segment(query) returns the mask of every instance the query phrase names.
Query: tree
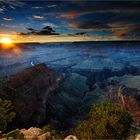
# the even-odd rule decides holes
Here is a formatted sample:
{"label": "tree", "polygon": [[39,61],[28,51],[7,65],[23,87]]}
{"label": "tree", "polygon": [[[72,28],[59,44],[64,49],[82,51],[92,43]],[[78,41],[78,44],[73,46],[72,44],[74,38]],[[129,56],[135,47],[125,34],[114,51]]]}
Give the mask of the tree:
{"label": "tree", "polygon": [[89,139],[87,140],[94,139],[123,139],[127,138],[130,133],[132,127],[132,123],[133,123],[131,115],[124,109],[120,106],[116,104],[109,102],[104,102],[104,103],[93,105],[89,114],[89,115],[88,119],[84,121],[77,127],[75,131],[77,136],[80,139]]}
{"label": "tree", "polygon": [[0,97],[0,131],[5,131],[7,128],[8,124],[12,121],[16,114],[17,113],[13,112],[13,108],[12,104],[10,100],[2,100]]}

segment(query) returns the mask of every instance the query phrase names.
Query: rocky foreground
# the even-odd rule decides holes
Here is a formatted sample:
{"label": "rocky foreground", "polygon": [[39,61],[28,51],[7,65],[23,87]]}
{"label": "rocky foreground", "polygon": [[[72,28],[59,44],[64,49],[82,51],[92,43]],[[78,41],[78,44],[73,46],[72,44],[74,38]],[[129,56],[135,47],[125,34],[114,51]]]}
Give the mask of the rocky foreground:
{"label": "rocky foreground", "polygon": [[[42,130],[42,129],[34,127],[32,127],[28,129],[19,129],[21,130],[17,129],[12,131],[6,134],[3,134],[1,137],[3,138],[0,138],[0,140],[14,140],[18,139],[21,140],[19,139],[32,140],[56,140],[61,138],[59,137],[52,132],[48,131],[44,133]],[[70,135],[65,138],[63,139],[66,140],[77,140],[76,136]]]}
{"label": "rocky foreground", "polygon": [[[98,75],[90,76],[92,78],[98,79],[96,83],[92,81],[93,85],[88,86],[86,77],[82,75],[73,73],[64,81],[62,86],[60,86],[63,80],[63,77],[57,74],[51,69],[47,68],[45,64],[39,64],[32,67],[24,70],[14,75],[8,77],[0,78],[0,98],[10,100],[12,101],[16,115],[14,122],[10,124],[9,128],[30,128],[28,129],[24,129],[14,130],[14,132],[10,132],[5,135],[2,135],[3,139],[8,139],[5,137],[9,137],[13,138],[13,134],[18,132],[18,135],[22,138],[27,139],[56,139],[53,134],[49,131],[44,133],[40,128],[28,127],[34,126],[38,127],[45,124],[47,119],[51,121],[52,126],[66,127],[66,129],[74,126],[77,122],[79,115],[81,120],[83,116],[85,116],[88,111],[88,107],[92,102],[97,100],[99,95],[104,97],[108,95],[108,97],[113,101],[118,103],[125,108],[131,113],[136,124],[140,124],[140,78],[139,74],[131,75],[131,73],[127,73],[127,75],[121,73],[121,75],[115,76],[109,72],[103,75],[110,75],[104,80],[101,79],[103,76],[98,77]],[[73,139],[74,140],[78,139],[74,136],[69,136],[65,140]],[[87,110],[87,112],[83,112],[83,110]],[[66,94],[67,91],[70,94]],[[101,72],[98,73],[101,75]],[[89,102],[89,104],[85,103]],[[88,88],[91,87],[91,89]]]}
{"label": "rocky foreground", "polygon": [[13,103],[14,109],[16,113],[16,117],[14,121],[14,125],[16,125],[16,127],[27,127],[35,125],[36,126],[41,125],[46,119],[46,113],[47,107],[46,105],[48,101],[48,97],[54,94],[58,90],[59,86],[59,85],[62,81],[63,78],[57,75],[53,71],[48,68],[47,68],[45,64],[39,64],[35,66],[24,70],[23,71],[9,77],[5,77],[0,79],[0,98],[4,99],[9,100]]}

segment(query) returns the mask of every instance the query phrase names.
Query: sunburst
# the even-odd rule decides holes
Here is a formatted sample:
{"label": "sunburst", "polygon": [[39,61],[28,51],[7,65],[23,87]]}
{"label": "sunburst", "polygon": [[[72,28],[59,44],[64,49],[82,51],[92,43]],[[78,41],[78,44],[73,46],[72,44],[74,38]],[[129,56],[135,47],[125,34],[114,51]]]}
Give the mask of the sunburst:
{"label": "sunburst", "polygon": [[6,44],[12,44],[12,40],[9,38],[2,38],[1,41],[1,43]]}

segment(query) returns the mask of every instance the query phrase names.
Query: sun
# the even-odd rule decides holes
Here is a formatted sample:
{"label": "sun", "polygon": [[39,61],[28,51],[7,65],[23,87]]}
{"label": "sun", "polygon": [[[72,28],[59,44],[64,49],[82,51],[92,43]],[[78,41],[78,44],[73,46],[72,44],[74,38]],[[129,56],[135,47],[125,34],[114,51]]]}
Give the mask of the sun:
{"label": "sun", "polygon": [[11,44],[12,42],[13,41],[9,38],[2,38],[1,41],[1,43],[6,44]]}

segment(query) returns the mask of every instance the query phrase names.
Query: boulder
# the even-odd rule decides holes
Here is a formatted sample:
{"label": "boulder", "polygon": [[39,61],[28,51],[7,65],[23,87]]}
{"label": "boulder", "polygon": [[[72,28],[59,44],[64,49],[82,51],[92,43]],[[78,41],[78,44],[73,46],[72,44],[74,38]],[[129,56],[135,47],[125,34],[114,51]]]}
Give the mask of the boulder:
{"label": "boulder", "polygon": [[40,128],[32,127],[27,130],[25,129],[21,129],[20,131],[21,135],[22,133],[23,135],[26,140],[37,139],[38,137],[39,136],[43,134],[41,129]]}
{"label": "boulder", "polygon": [[11,100],[13,104],[15,112],[16,112],[16,118],[14,124],[16,124],[18,128],[19,127],[23,127],[36,126],[40,125],[46,118],[46,109],[47,111],[46,103],[50,101],[48,101],[48,97],[49,97],[58,91],[59,85],[62,81],[63,78],[55,73],[54,71],[48,68],[47,68],[45,64],[38,64],[33,67],[29,68],[26,69],[14,75],[7,77],[1,78],[0,81],[0,98],[5,99]]}
{"label": "boulder", "polygon": [[79,140],[75,137],[77,136],[70,135],[68,136],[63,140]]}
{"label": "boulder", "polygon": [[0,140],[7,140],[7,138],[0,138]]}
{"label": "boulder", "polygon": [[38,140],[44,140],[51,139],[51,137],[52,137],[50,132],[47,132],[43,134],[39,136],[38,135]]}
{"label": "boulder", "polygon": [[136,136],[135,140],[140,140],[140,134],[136,135]]}

